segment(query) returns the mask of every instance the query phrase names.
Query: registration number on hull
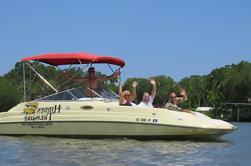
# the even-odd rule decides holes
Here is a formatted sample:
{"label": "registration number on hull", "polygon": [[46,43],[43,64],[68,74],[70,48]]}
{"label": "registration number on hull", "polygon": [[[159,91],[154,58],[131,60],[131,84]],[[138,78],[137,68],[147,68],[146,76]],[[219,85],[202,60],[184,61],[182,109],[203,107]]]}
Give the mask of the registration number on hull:
{"label": "registration number on hull", "polygon": [[158,123],[158,119],[156,118],[136,118],[136,122],[149,123]]}

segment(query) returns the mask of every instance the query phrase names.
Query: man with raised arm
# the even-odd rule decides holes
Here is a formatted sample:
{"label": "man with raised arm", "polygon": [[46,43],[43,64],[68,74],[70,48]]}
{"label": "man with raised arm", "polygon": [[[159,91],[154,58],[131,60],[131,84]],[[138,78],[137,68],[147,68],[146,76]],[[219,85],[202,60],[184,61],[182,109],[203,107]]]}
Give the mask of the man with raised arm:
{"label": "man with raised arm", "polygon": [[[72,78],[72,80],[74,80],[78,82],[78,84],[82,84],[80,85],[82,86],[84,91],[84,95],[89,96],[94,96],[96,95],[92,93],[92,90],[96,92],[98,92],[100,91],[102,87],[100,85],[101,82],[104,82],[112,79],[118,77],[120,73],[118,71],[113,73],[112,75],[104,77],[105,76],[96,76],[95,72],[95,68],[94,67],[90,67],[88,70],[88,75],[85,77]],[[65,76],[69,77],[68,75]]]}
{"label": "man with raised arm", "polygon": [[165,108],[171,110],[175,111],[179,111],[191,113],[191,111],[189,110],[180,108],[178,105],[179,104],[185,101],[187,101],[188,98],[186,93],[185,89],[181,87],[178,94],[179,95],[178,98],[174,92],[170,93],[169,98],[169,100],[165,106]]}
{"label": "man with raised arm", "polygon": [[150,82],[152,86],[152,89],[151,94],[150,96],[148,92],[144,92],[142,97],[142,101],[138,104],[139,107],[152,108],[153,108],[153,105],[152,104],[156,94],[156,83],[154,79],[151,79]]}
{"label": "man with raised arm", "polygon": [[88,70],[88,75],[89,76],[78,79],[83,82],[88,83],[86,84],[90,87],[87,87],[93,90],[98,90],[99,88],[99,84],[100,82],[104,82],[112,79],[118,77],[119,73],[120,72],[116,72],[111,75],[106,77],[96,76],[95,73],[95,69],[94,67],[90,67]]}

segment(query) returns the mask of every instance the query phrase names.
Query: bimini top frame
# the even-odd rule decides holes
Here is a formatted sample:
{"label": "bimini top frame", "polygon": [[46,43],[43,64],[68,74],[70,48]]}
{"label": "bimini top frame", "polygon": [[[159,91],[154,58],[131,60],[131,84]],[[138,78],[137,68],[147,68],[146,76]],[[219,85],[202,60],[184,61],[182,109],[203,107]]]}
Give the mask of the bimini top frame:
{"label": "bimini top frame", "polygon": [[125,63],[122,59],[116,58],[109,56],[98,56],[93,54],[80,52],[82,53],[52,53],[44,54],[33,56],[25,57],[21,59],[21,62],[25,62],[23,64],[23,70],[24,90],[24,99],[22,100],[26,101],[26,92],[25,73],[25,64],[26,64],[39,76],[41,80],[57,93],[59,91],[54,87],[40,74],[27,62],[32,61],[36,61],[45,63],[50,65],[57,66],[63,65],[82,64],[91,64],[89,65],[95,64],[99,64],[104,63],[108,64],[109,68],[114,72],[115,71],[111,68],[110,64],[119,66],[120,67],[116,70],[120,70],[123,66],[124,68]]}

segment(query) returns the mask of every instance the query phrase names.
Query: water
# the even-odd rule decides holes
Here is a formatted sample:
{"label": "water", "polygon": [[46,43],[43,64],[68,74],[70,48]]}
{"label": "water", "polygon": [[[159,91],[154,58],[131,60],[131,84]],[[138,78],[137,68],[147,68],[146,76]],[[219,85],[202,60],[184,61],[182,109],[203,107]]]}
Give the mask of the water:
{"label": "water", "polygon": [[113,165],[118,166],[122,165],[129,166],[162,165],[166,166],[179,165],[215,165],[213,166],[222,165],[232,166],[241,165],[251,165],[251,123],[235,123],[234,125],[238,126],[238,130],[235,132],[222,137],[221,141],[202,142],[196,141],[142,141],[126,139],[109,139],[99,140],[77,139],[53,138],[28,136],[22,137],[14,137],[0,136],[0,165],[12,166],[19,165],[17,166],[41,165],[80,166],[84,165],[89,166],[104,166],[108,166]]}

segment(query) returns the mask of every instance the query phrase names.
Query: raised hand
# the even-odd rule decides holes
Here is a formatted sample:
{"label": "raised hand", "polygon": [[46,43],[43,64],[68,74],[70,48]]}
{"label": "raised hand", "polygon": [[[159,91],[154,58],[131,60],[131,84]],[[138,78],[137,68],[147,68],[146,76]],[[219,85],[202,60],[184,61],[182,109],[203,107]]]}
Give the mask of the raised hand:
{"label": "raised hand", "polygon": [[150,83],[153,85],[156,85],[156,81],[154,79],[150,79]]}
{"label": "raised hand", "polygon": [[186,92],[184,88],[180,88],[179,95],[181,96],[185,96],[186,94]]}
{"label": "raised hand", "polygon": [[137,81],[133,81],[132,86],[132,87],[136,88],[138,84],[138,82]]}

